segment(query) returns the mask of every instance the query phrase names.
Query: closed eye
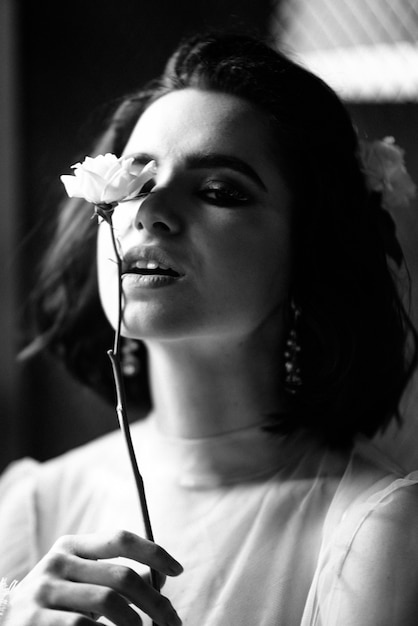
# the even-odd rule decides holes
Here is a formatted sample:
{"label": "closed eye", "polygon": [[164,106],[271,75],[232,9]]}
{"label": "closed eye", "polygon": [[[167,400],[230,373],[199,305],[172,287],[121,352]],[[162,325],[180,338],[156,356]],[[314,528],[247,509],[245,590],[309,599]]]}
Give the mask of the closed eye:
{"label": "closed eye", "polygon": [[204,201],[217,206],[221,206],[230,207],[248,204],[252,199],[249,195],[236,187],[221,181],[208,181],[202,189],[198,193],[199,197],[203,199]]}

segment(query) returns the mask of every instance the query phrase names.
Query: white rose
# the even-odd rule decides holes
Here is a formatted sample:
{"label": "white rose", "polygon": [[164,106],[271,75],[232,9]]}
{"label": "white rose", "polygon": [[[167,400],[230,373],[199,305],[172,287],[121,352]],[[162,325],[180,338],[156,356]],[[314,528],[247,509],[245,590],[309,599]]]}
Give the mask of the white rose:
{"label": "white rose", "polygon": [[133,198],[138,194],[147,181],[152,179],[156,172],[155,162],[151,161],[144,167],[135,163],[134,157],[125,157],[117,158],[114,154],[109,153],[92,158],[88,156],[82,163],[78,163],[72,166],[74,170],[74,176],[64,175],[60,177],[69,197],[83,198],[94,205],[113,205],[119,202]]}

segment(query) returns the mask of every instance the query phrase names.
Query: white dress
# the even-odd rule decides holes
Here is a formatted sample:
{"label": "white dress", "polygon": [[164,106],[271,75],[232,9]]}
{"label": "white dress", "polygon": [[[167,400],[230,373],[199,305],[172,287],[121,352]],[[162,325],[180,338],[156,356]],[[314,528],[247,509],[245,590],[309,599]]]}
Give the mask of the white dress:
{"label": "white dress", "polygon": [[[161,437],[151,419],[135,424],[131,431],[145,483],[155,539],[184,565],[184,574],[167,580],[162,592],[170,599],[186,626],[404,626],[418,621],[418,472],[406,476],[365,440],[359,441],[351,455],[330,452],[301,437],[288,440],[255,427],[205,439],[176,439]],[[125,448],[119,431],[43,464],[27,459],[13,464],[0,481],[0,576],[21,580],[60,535],[122,528],[143,534],[138,502]],[[141,573],[139,564],[128,562]],[[146,625],[151,623],[148,617],[142,616]]]}

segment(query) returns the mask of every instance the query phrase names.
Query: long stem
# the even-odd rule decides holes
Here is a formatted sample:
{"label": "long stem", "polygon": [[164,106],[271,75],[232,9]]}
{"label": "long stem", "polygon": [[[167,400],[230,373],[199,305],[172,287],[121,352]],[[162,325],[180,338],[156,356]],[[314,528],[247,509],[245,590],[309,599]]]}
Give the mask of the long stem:
{"label": "long stem", "polygon": [[[138,466],[132,441],[126,406],[126,397],[123,378],[120,361],[121,325],[122,321],[123,309],[122,272],[122,264],[118,249],[113,227],[111,216],[107,216],[110,229],[112,242],[118,269],[118,310],[117,323],[115,333],[113,350],[109,350],[107,353],[111,361],[116,391],[116,397],[117,401],[116,410],[120,428],[124,436],[139,498],[141,511],[145,529],[146,538],[151,541],[154,541],[145,491],[144,482]],[[159,590],[160,586],[157,572],[150,568],[151,583],[154,589]]]}

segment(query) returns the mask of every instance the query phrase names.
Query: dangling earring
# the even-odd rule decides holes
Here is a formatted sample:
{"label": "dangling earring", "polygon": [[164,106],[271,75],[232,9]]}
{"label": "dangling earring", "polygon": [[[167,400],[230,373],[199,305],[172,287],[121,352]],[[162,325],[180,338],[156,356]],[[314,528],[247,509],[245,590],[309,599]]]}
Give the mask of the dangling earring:
{"label": "dangling earring", "polygon": [[121,353],[122,353],[121,360],[121,367],[123,375],[127,377],[132,377],[138,374],[140,370],[140,362],[138,354],[139,346],[138,342],[132,339],[126,339],[126,338],[122,340]]}
{"label": "dangling earring", "polygon": [[302,384],[302,382],[299,360],[299,354],[301,350],[298,334],[298,321],[301,314],[301,310],[292,299],[290,304],[291,314],[291,318],[289,334],[286,343],[284,355],[285,381],[285,387],[288,392],[295,395]]}

